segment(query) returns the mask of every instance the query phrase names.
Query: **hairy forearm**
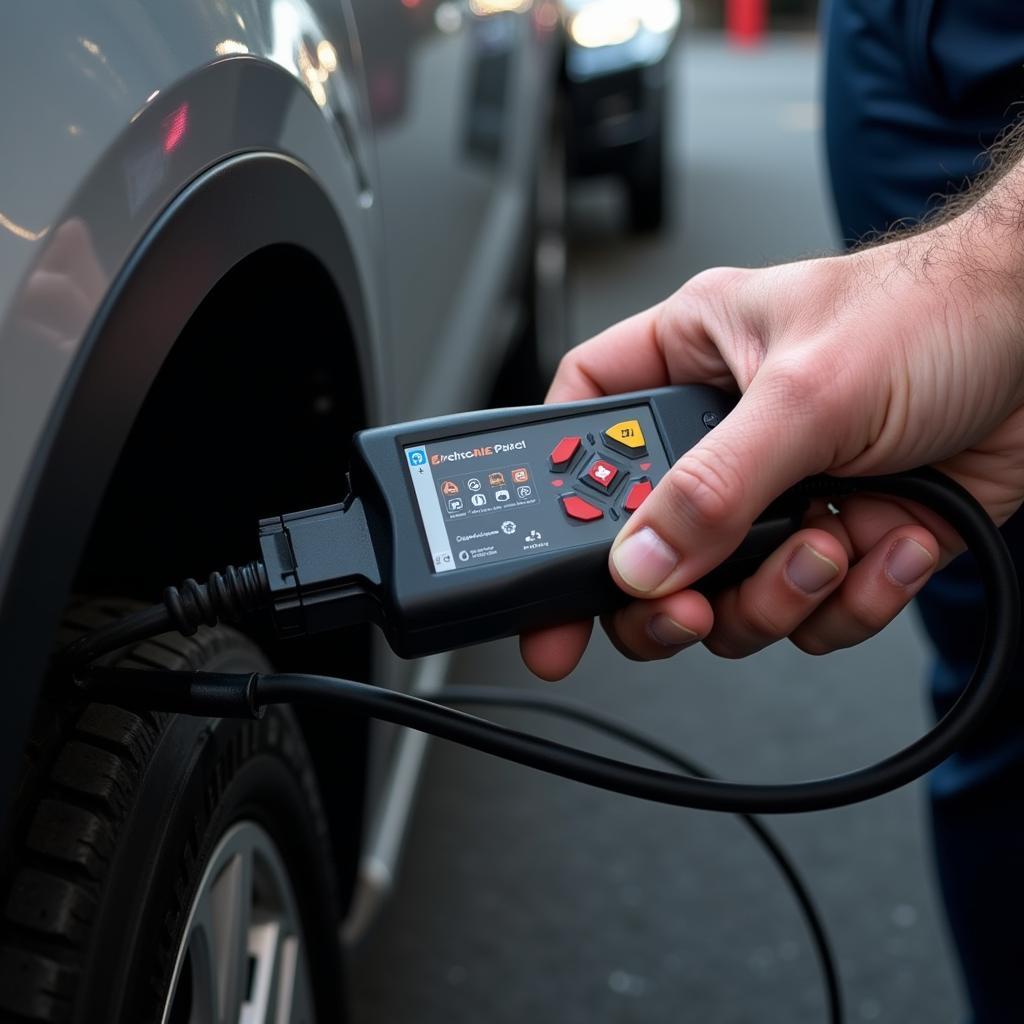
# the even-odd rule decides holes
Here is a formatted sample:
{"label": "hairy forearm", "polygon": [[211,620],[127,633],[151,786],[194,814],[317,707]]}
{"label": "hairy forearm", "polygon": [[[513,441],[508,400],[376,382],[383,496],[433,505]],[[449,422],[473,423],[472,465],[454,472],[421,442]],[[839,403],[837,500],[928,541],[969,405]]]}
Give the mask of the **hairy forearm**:
{"label": "hairy forearm", "polygon": [[964,191],[950,197],[936,215],[939,221],[951,220],[969,211],[993,218],[996,223],[1019,230],[1021,213],[1024,208],[1024,120],[1009,130],[989,149],[985,168]]}
{"label": "hairy forearm", "polygon": [[948,270],[953,275],[937,274],[945,282],[974,281],[979,292],[981,280],[997,286],[1003,281],[1015,294],[1018,289],[1024,295],[1024,125],[1023,121],[1006,133],[987,153],[987,166],[968,187],[949,196],[944,203],[913,225],[902,224],[885,233],[868,238],[860,251],[893,244],[901,249],[906,262],[916,270],[926,272]]}
{"label": "hairy forearm", "polygon": [[1014,363],[1013,374],[1018,380],[1020,398],[1024,398],[1024,289],[1024,121],[989,152],[989,167],[964,191],[950,197],[943,206],[911,228],[904,226],[874,239],[853,254],[852,261],[858,272],[848,276],[847,287],[860,305],[869,300],[871,290],[879,288],[897,299],[905,327],[941,320],[951,338],[972,338],[999,345]]}
{"label": "hairy forearm", "polygon": [[968,193],[962,212],[949,222],[949,227],[961,230],[963,247],[969,250],[965,257],[980,271],[987,270],[1006,279],[1016,292],[1024,282],[1024,133],[1017,131],[1008,138],[1005,148],[994,156],[992,167]]}

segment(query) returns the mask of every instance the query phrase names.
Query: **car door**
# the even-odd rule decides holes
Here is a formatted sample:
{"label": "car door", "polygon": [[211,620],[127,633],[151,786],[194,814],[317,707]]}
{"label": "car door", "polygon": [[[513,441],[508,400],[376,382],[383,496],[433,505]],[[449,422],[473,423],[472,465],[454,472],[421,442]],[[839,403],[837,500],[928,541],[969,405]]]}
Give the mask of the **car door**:
{"label": "car door", "polygon": [[538,32],[535,5],[526,0],[354,0],[376,149],[379,213],[383,234],[385,296],[395,397],[403,418],[439,413],[480,401],[501,355],[501,336],[509,311],[504,307],[529,218],[534,148],[542,115],[536,96],[542,85],[538,55],[545,32]]}

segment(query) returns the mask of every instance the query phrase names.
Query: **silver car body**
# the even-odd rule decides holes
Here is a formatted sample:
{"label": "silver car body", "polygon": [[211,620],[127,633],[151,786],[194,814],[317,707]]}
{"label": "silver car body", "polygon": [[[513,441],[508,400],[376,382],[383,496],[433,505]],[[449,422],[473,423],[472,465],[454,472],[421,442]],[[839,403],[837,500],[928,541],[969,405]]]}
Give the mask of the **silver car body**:
{"label": "silver car body", "polygon": [[[42,0],[5,10],[0,31],[0,65],[8,89],[0,113],[0,650],[5,708],[0,732],[0,793],[8,794],[50,645],[78,554],[121,444],[180,326],[218,274],[250,249],[281,242],[303,246],[325,262],[346,307],[354,341],[352,372],[360,375],[367,422],[388,422],[463,408],[481,401],[508,338],[501,295],[519,251],[532,200],[534,160],[559,16],[550,0]],[[150,289],[149,314],[122,331],[116,348],[104,350],[137,271],[158,272],[163,258],[169,303]],[[162,235],[174,236],[175,257],[159,255]],[[288,375],[288,338],[281,338],[281,375]]]}

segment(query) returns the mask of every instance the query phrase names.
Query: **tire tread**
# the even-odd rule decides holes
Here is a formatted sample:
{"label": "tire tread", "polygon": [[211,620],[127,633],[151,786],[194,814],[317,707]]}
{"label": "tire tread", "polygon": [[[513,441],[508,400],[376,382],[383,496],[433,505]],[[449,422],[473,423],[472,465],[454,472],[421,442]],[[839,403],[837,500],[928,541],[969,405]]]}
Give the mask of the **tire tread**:
{"label": "tire tread", "polygon": [[[23,761],[7,857],[0,872],[0,1024],[64,1024],[73,1018],[75,992],[88,952],[90,931],[112,858],[118,832],[132,809],[134,795],[168,716],[158,713],[135,713],[114,706],[55,697],[41,703]],[[190,638],[169,636],[143,642],[105,659],[125,667],[180,669],[198,668],[217,652],[247,640],[231,629],[202,629]],[[140,607],[135,601],[106,599],[80,602],[69,609],[57,638],[61,644]]]}

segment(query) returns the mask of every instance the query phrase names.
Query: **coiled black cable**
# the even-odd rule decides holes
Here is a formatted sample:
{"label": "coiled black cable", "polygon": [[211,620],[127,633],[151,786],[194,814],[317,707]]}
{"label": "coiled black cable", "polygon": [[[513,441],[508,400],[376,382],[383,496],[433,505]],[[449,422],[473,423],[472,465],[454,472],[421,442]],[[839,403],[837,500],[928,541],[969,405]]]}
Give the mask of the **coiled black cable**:
{"label": "coiled black cable", "polygon": [[229,566],[222,572],[213,572],[202,585],[190,577],[178,586],[169,586],[164,590],[162,603],[147,608],[85,634],[67,646],[61,654],[61,662],[72,667],[88,664],[105,654],[130,644],[173,630],[190,637],[200,625],[213,626],[222,621],[237,623],[266,605],[268,590],[264,566],[258,561],[252,561],[241,567]]}

